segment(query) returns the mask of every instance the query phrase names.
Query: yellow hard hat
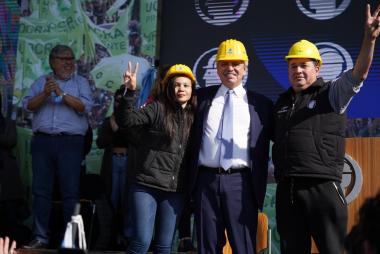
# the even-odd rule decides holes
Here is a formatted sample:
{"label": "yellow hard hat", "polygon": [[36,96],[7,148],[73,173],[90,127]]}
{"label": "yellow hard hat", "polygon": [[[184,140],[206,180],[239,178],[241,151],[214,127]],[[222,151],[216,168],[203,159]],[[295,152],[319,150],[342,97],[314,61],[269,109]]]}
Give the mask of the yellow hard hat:
{"label": "yellow hard hat", "polygon": [[194,82],[196,82],[195,76],[193,74],[190,68],[187,66],[183,64],[176,64],[172,66],[171,66],[166,73],[164,79],[163,78],[163,83],[166,83],[169,79],[170,78],[177,75],[183,75],[189,78]]}
{"label": "yellow hard hat", "polygon": [[292,45],[289,51],[287,56],[285,56],[285,59],[288,60],[294,58],[307,58],[315,60],[320,64],[318,65],[322,65],[322,60],[318,49],[314,44],[307,40],[300,40]]}
{"label": "yellow hard hat", "polygon": [[216,59],[216,61],[232,61],[237,60],[248,61],[248,55],[247,55],[245,47],[242,42],[239,41],[234,39],[229,39],[220,43],[217,54]]}

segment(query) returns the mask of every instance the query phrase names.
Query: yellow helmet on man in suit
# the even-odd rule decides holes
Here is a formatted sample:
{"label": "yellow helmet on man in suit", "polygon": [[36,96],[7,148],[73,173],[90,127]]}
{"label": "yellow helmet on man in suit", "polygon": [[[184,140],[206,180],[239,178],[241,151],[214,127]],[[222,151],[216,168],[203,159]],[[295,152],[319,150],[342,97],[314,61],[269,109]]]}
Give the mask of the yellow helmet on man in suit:
{"label": "yellow helmet on man in suit", "polygon": [[245,47],[243,43],[237,40],[233,39],[229,39],[220,43],[217,54],[216,59],[217,63],[219,61],[240,61],[238,60],[244,61],[248,61],[248,55],[247,55]]}

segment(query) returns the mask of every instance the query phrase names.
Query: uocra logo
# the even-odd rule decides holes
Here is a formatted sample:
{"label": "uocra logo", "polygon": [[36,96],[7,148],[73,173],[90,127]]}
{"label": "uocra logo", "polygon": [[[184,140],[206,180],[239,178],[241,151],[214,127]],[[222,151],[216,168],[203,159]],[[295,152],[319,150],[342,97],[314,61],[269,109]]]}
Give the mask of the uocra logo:
{"label": "uocra logo", "polygon": [[345,154],[344,163],[343,173],[341,185],[342,189],[345,190],[345,196],[347,203],[351,203],[359,194],[361,190],[363,183],[363,178],[362,171],[360,167],[356,161],[350,156],[347,154]]}
{"label": "uocra logo", "polygon": [[326,20],[331,19],[339,15],[344,12],[349,5],[351,1],[349,0],[308,0],[309,1],[303,0],[296,0],[297,5],[301,12],[307,16],[314,19],[319,20]]}
{"label": "uocra logo", "polygon": [[321,68],[320,75],[322,77],[326,80],[331,80],[337,78],[340,74],[346,70],[353,68],[353,63],[352,59],[350,55],[344,48],[337,44],[329,42],[320,42],[316,44],[323,60],[323,64]]}
{"label": "uocra logo", "polygon": [[[199,56],[195,63],[193,67],[193,72],[196,76],[197,77],[198,87],[205,87],[215,85],[220,85],[221,83],[220,79],[217,73],[216,65],[216,61],[215,61],[218,48],[215,47],[208,50]],[[243,86],[244,86],[247,80],[248,76],[248,71],[247,73],[243,78]]]}
{"label": "uocra logo", "polygon": [[229,0],[224,1],[216,0],[195,0],[195,8],[197,12],[201,19],[208,23],[212,25],[221,26],[230,24],[234,22],[240,18],[246,11],[250,1],[248,0]]}

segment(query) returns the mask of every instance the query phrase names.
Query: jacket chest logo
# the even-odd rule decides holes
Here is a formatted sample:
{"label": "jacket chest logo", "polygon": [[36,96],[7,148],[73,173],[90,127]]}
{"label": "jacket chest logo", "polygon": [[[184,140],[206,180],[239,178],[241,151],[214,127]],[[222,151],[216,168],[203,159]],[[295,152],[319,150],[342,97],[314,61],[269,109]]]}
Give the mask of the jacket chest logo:
{"label": "jacket chest logo", "polygon": [[280,108],[277,112],[277,114],[281,114],[285,113],[289,111],[289,106],[284,106]]}
{"label": "jacket chest logo", "polygon": [[310,109],[312,109],[316,107],[316,100],[312,100],[308,103],[307,107]]}

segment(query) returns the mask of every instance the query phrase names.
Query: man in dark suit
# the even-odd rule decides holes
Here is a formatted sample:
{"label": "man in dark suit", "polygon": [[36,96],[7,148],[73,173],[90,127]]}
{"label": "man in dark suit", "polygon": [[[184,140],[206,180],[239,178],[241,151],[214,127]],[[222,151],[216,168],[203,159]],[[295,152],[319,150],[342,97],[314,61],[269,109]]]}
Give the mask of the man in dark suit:
{"label": "man in dark suit", "polygon": [[221,42],[216,58],[218,75],[223,83],[219,86],[202,88],[197,91],[198,105],[192,132],[191,143],[189,177],[189,189],[194,195],[196,206],[195,216],[197,225],[198,248],[200,254],[207,253],[222,253],[222,249],[225,244],[225,229],[234,254],[246,254],[255,253],[257,218],[258,209],[262,209],[266,188],[266,181],[268,172],[269,140],[272,133],[272,101],[259,94],[244,89],[242,81],[248,70],[248,58],[244,45],[239,41],[231,39]]}

